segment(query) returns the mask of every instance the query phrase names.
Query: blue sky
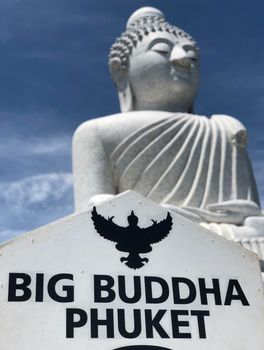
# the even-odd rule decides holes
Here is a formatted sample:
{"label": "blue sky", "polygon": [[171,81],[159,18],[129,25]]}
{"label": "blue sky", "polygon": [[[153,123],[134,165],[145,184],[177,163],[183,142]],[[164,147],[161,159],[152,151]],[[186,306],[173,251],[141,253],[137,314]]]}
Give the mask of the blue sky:
{"label": "blue sky", "polygon": [[71,163],[71,137],[77,126],[85,120],[118,112],[119,107],[115,91],[108,71],[107,58],[110,45],[125,28],[126,20],[134,10],[142,6],[154,6],[163,11],[170,22],[186,30],[197,40],[201,51],[201,84],[195,107],[195,113],[209,116],[213,114],[228,114],[241,120],[249,131],[249,150],[262,200],[264,204],[264,138],[263,134],[264,94],[264,33],[263,22],[264,2],[257,0],[246,1],[238,0],[148,0],[47,0],[43,1],[29,0],[0,0],[0,48],[1,52],[0,85],[0,162],[1,166],[0,183],[0,242],[71,213],[73,209]]}

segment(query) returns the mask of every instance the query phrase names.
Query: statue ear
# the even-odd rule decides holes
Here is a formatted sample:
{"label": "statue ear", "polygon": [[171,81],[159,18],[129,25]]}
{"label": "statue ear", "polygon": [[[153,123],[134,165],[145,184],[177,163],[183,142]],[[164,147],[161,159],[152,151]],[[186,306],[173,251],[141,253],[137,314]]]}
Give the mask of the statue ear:
{"label": "statue ear", "polygon": [[112,77],[116,85],[117,89],[120,106],[121,112],[125,112],[132,111],[133,109],[133,95],[131,87],[128,78],[128,70],[127,68],[122,66],[121,61],[119,58],[115,57],[115,58],[110,60],[109,64]]}

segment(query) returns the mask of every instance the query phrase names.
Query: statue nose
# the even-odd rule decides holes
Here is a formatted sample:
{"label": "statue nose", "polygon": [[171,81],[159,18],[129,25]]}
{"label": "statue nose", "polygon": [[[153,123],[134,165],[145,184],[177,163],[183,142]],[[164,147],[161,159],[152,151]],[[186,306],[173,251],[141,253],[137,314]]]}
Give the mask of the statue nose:
{"label": "statue nose", "polygon": [[170,61],[172,65],[179,66],[185,68],[190,68],[193,64],[195,59],[193,54],[189,52],[188,52],[181,47],[179,46],[175,46],[172,50],[170,57]]}

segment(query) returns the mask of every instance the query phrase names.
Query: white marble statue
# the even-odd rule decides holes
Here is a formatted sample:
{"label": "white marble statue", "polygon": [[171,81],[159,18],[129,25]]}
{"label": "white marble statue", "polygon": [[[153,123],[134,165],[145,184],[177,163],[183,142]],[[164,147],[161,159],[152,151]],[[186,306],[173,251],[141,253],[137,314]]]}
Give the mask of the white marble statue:
{"label": "white marble statue", "polygon": [[126,31],[116,40],[111,49],[109,59],[110,70],[117,89],[122,113],[87,121],[78,128],[74,136],[73,145],[73,161],[75,200],[76,211],[84,211],[93,204],[129,189],[133,190],[230,239],[243,241],[245,246],[257,240],[257,252],[261,255],[264,233],[264,218],[261,211],[254,176],[246,150],[247,134],[245,127],[235,118],[225,115],[202,116],[193,114],[193,105],[199,81],[199,52],[196,42],[184,31],[167,23],[162,13],[154,8],[146,7],[138,10],[128,20]]}

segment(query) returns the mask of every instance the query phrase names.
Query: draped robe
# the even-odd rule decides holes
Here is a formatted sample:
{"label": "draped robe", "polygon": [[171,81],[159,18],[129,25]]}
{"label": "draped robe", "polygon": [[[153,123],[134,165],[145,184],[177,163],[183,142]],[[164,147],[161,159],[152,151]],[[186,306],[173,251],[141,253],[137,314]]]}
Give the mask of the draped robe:
{"label": "draped robe", "polygon": [[243,125],[237,120],[231,117],[223,115],[215,115],[210,118],[186,113],[176,113],[167,118],[152,123],[135,131],[123,140],[113,151],[110,159],[114,180],[118,193],[131,189],[156,202],[164,204],[171,204],[177,207],[192,207],[206,209],[208,204],[219,203],[229,200],[243,199],[252,201],[259,204],[255,181],[250,162],[246,150],[246,131]]}

